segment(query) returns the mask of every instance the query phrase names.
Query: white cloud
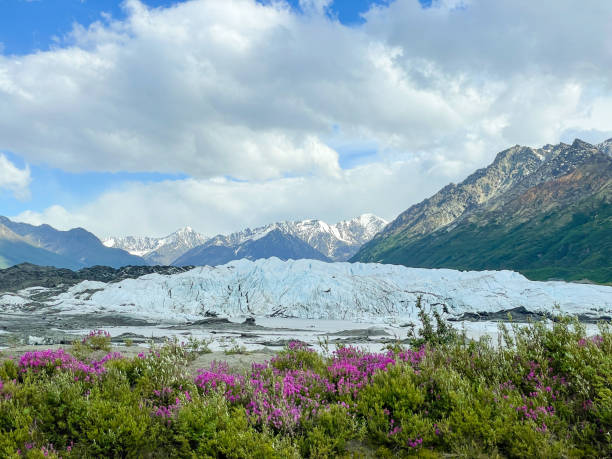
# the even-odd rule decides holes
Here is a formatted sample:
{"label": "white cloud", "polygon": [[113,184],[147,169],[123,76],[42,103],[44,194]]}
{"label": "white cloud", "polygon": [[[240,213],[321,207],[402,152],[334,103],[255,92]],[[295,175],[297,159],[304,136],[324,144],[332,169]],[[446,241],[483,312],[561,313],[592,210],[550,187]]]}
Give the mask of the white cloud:
{"label": "white cloud", "polygon": [[4,189],[12,192],[15,197],[20,200],[27,200],[30,196],[29,185],[31,180],[29,167],[26,165],[24,169],[20,169],[13,164],[5,155],[0,153],[0,191]]}
{"label": "white cloud", "polygon": [[[362,26],[346,27],[325,15],[330,0],[300,0],[306,15],[299,15],[285,3],[276,1],[263,5],[251,0],[193,0],[163,9],[149,9],[137,0],[126,0],[128,18],[123,22],[106,18],[86,29],[78,27],[55,49],[26,56],[0,56],[0,148],[18,153],[31,162],[40,162],[69,171],[131,171],[182,172],[194,178],[160,184],[133,184],[124,190],[107,192],[84,208],[48,210],[43,216],[61,225],[70,218],[103,232],[165,232],[186,223],[208,232],[226,231],[271,220],[314,216],[334,220],[368,210],[390,218],[450,179],[457,180],[491,161],[496,152],[517,143],[535,146],[558,141],[575,132],[610,132],[612,70],[612,2],[595,2],[586,8],[570,0],[440,0],[424,10],[417,0],[399,0],[370,9]],[[333,145],[376,144],[375,164],[343,172]],[[125,218],[104,218],[134,208],[140,216],[135,227]],[[249,180],[248,184],[212,179],[220,175]]]}
{"label": "white cloud", "polygon": [[145,184],[133,183],[116,190],[106,192],[92,202],[83,206],[69,209],[59,206],[53,206],[40,213],[28,211],[12,218],[16,220],[36,224],[47,223],[62,230],[81,225],[100,236],[133,234],[163,236],[186,224],[206,234],[225,233],[276,221],[311,218],[319,218],[331,223],[367,212],[375,212],[384,217],[391,218],[404,209],[406,199],[421,199],[431,194],[448,181],[445,171],[428,171],[426,161],[415,159],[409,161],[369,164],[340,172],[337,177],[319,176],[295,177],[253,182],[239,182],[226,179],[188,179]]}
{"label": "white cloud", "polygon": [[299,0],[299,5],[302,10],[307,14],[323,15],[329,8],[333,1],[334,0]]}
{"label": "white cloud", "polygon": [[[479,135],[490,149],[517,141],[492,127],[500,116],[526,118],[515,99],[523,94],[523,82],[534,70],[520,58],[508,79],[500,53],[513,56],[527,46],[525,39],[513,45],[514,32],[495,49],[490,26],[484,31],[470,23],[474,9],[480,25],[493,20],[501,37],[506,35],[496,12],[474,1],[454,15],[444,7],[422,10],[416,1],[399,1],[370,13],[364,27],[347,28],[319,13],[301,17],[281,2],[265,6],[250,0],[195,0],[164,9],[148,9],[136,0],[127,1],[128,20],[96,23],[87,29],[76,27],[65,46],[22,57],[0,56],[0,147],[65,170],[142,171],[183,172],[200,178],[225,175],[248,179],[279,177],[287,173],[337,174],[337,152],[320,146],[337,125],[352,139],[375,140],[384,151],[415,153],[446,149],[445,157],[453,161],[471,135]],[[569,83],[554,73],[545,80],[551,96],[541,102],[545,110],[556,89]],[[330,2],[320,0],[303,1],[305,10],[321,12]],[[521,8],[506,5],[516,16]],[[528,137],[539,142],[545,135]],[[491,68],[490,60],[503,63]]]}

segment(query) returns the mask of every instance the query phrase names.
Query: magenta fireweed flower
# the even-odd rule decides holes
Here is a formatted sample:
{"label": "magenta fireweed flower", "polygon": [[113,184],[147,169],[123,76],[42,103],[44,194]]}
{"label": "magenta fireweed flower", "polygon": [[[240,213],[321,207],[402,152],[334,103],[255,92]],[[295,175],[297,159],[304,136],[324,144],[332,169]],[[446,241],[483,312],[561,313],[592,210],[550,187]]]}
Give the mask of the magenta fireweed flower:
{"label": "magenta fireweed flower", "polygon": [[198,370],[198,373],[195,379],[195,384],[205,390],[205,393],[218,387],[223,384],[229,387],[234,387],[238,384],[243,383],[243,377],[235,374],[229,373],[229,368],[227,364],[223,362],[219,362],[213,361],[209,370]]}
{"label": "magenta fireweed flower", "polygon": [[423,441],[423,439],[421,438],[417,438],[413,440],[411,439],[408,440],[407,445],[411,448],[418,448],[422,445]]}
{"label": "magenta fireweed flower", "polygon": [[578,342],[578,346],[581,347],[585,347],[589,345],[592,345],[598,347],[604,342],[603,337],[599,335],[594,335],[594,336],[587,338],[581,338]]}
{"label": "magenta fireweed flower", "polygon": [[[380,353],[370,353],[353,346],[341,348],[334,352],[327,368],[327,377],[304,367],[297,351],[315,352],[300,342],[291,342],[288,346],[288,351],[263,364],[253,364],[250,376],[237,375],[230,372],[227,364],[214,362],[208,370],[199,370],[195,380],[196,385],[205,393],[220,389],[229,402],[244,404],[251,423],[267,425],[282,431],[293,431],[304,420],[318,415],[321,410],[329,410],[332,403],[344,408],[350,413],[351,407],[347,402],[333,400],[340,395],[358,396],[361,389],[371,383],[374,374],[400,362],[418,365],[425,355],[425,350]],[[394,435],[402,429],[393,427]]]}
{"label": "magenta fireweed flower", "polygon": [[82,344],[84,344],[88,342],[91,338],[98,337],[105,337],[109,338],[112,336],[107,331],[99,329],[94,330],[90,331],[88,335],[81,340]]}
{"label": "magenta fireweed flower", "polygon": [[189,391],[182,392],[182,388],[177,391],[170,387],[164,387],[158,390],[153,390],[153,398],[146,400],[139,405],[141,409],[145,404],[151,408],[151,415],[168,421],[168,425],[170,425],[170,418],[172,418],[185,403],[190,403],[192,400]]}
{"label": "magenta fireweed flower", "polygon": [[535,429],[536,431],[544,433],[545,432],[548,430],[547,425],[544,423],[542,423],[541,427],[535,427]]}
{"label": "magenta fireweed flower", "polygon": [[300,341],[290,341],[288,345],[289,350],[295,351],[298,350],[303,350],[311,352],[314,352],[314,350],[308,347],[308,344]]}
{"label": "magenta fireweed flower", "polygon": [[85,381],[89,381],[105,372],[104,364],[110,360],[122,358],[121,354],[116,352],[108,354],[98,361],[92,361],[88,363],[80,361],[61,348],[56,350],[49,349],[42,351],[25,352],[18,362],[18,368],[21,373],[29,371],[36,373],[43,371],[49,372],[58,371],[70,371],[75,373],[75,381],[82,377]]}

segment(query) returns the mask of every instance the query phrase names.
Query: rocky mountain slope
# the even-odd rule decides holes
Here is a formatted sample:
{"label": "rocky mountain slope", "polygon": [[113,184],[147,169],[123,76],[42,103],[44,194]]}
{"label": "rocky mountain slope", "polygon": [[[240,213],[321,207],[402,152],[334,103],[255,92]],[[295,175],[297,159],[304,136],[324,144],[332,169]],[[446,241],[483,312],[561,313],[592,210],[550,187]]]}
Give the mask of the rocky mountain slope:
{"label": "rocky mountain slope", "polygon": [[386,226],[387,221],[372,214],[364,214],[350,220],[340,221],[332,226],[320,220],[307,220],[295,222],[286,222],[282,224],[285,231],[296,236],[304,241],[333,261],[346,261],[357,252],[360,247]]}
{"label": "rocky mountain slope", "polygon": [[612,156],[612,139],[608,139],[608,140],[597,145],[597,146],[599,150]]}
{"label": "rocky mountain slope", "polygon": [[81,228],[76,228],[66,231],[60,231],[48,225],[35,226],[30,224],[14,222],[7,218],[0,216],[0,224],[5,229],[0,234],[0,257],[4,259],[5,266],[26,262],[72,268],[100,265],[115,267],[130,265],[140,265],[145,264],[144,259],[132,255],[120,249],[107,247],[93,234]]}
{"label": "rocky mountain slope", "polygon": [[239,232],[213,237],[204,244],[189,251],[172,263],[178,266],[185,264],[212,266],[225,263],[235,259],[246,258],[252,260],[274,256],[284,260],[306,258],[328,261],[345,261],[387,224],[382,218],[369,214],[365,214],[358,217],[331,225],[316,219],[290,222],[279,222],[252,229],[247,228]]}
{"label": "rocky mountain slope", "polygon": [[152,274],[113,283],[86,281],[62,290],[38,288],[0,294],[0,313],[60,314],[66,317],[78,314],[128,317],[170,323],[193,321],[217,314],[229,317],[256,316],[351,320],[374,323],[401,323],[416,319],[418,313],[415,304],[418,297],[422,297],[424,306],[446,311],[450,316],[460,317],[467,313],[485,313],[522,307],[528,311],[551,314],[557,304],[563,312],[578,314],[590,320],[612,316],[612,287],[558,282],[533,282],[514,272],[465,272],[443,269],[422,269],[391,265],[353,263],[328,263],[312,260],[298,260],[284,261],[271,258],[257,261],[240,260],[218,267],[199,267],[174,275]]}
{"label": "rocky mountain slope", "polygon": [[195,231],[190,227],[185,227],[167,236],[161,238],[128,236],[124,237],[110,237],[103,240],[105,246],[123,249],[131,254],[144,258],[149,265],[169,265],[175,260],[188,251],[193,248],[204,244],[209,238]]}
{"label": "rocky mountain slope", "polygon": [[430,198],[409,208],[360,250],[352,260],[402,264],[417,267],[444,267],[462,269],[511,269],[520,271],[535,279],[561,278],[571,280],[587,279],[604,283],[612,282],[612,213],[612,157],[610,153],[611,140],[598,145],[592,145],[577,139],[573,144],[547,145],[539,149],[517,146],[499,153],[491,165],[474,173],[461,183],[448,185]]}

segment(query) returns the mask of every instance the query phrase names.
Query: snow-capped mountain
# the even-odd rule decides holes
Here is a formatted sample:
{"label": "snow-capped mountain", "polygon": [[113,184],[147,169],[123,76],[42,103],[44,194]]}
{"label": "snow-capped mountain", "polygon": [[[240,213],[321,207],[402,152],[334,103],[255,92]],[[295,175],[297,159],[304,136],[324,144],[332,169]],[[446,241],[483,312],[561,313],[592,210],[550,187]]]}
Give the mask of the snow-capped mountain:
{"label": "snow-capped mountain", "polygon": [[[247,258],[252,260],[274,256],[282,259],[311,258],[330,261],[344,261],[351,257],[366,242],[385,226],[387,222],[383,219],[371,214],[365,214],[351,220],[342,221],[333,225],[315,219],[279,222],[252,229],[248,228],[228,235],[218,235],[210,239],[203,245],[187,252],[175,261],[175,265],[214,265],[226,263],[233,259]],[[266,241],[271,233],[275,234],[274,240],[283,246],[291,247],[291,251],[272,250],[272,245]],[[321,255],[315,255],[308,247],[297,244],[293,238],[298,238]],[[264,244],[268,250],[261,247]]]}
{"label": "snow-capped mountain", "polygon": [[252,238],[248,238],[236,245],[210,244],[205,244],[192,249],[173,262],[174,266],[183,266],[206,265],[211,266],[222,265],[234,260],[242,259],[253,260],[274,257],[284,260],[309,259],[325,261],[331,261],[327,257],[299,238],[277,228]]}
{"label": "snow-capped mountain", "polygon": [[331,225],[319,220],[310,220],[288,223],[289,231],[334,261],[347,261],[365,243],[372,239],[386,225],[387,221],[372,214],[364,214],[358,217]]}
{"label": "snow-capped mountain", "polygon": [[[310,258],[326,261],[345,261],[355,254],[362,245],[369,240],[387,224],[386,220],[371,214],[364,214],[358,217],[331,225],[317,219],[279,222],[256,228],[247,228],[241,231],[209,238],[188,227],[179,230],[163,238],[125,236],[127,237],[108,237],[102,241],[106,247],[120,248],[143,258],[151,265],[212,265],[223,264],[234,259],[246,258],[251,260],[275,256],[282,259]],[[305,243],[301,244],[296,238]]]}
{"label": "snow-capped mountain", "polygon": [[110,237],[103,240],[104,246],[124,249],[131,254],[139,256],[145,259],[150,265],[169,265],[176,259],[191,249],[205,243],[209,238],[193,230],[188,226],[162,238],[129,236],[123,237]]}
{"label": "snow-capped mountain", "polygon": [[328,263],[312,260],[281,261],[275,258],[254,261],[240,260],[216,267],[207,266],[172,275],[152,274],[111,283],[84,281],[58,294],[57,289],[31,288],[12,293],[0,294],[0,313],[30,311],[37,313],[82,314],[103,313],[157,321],[178,323],[200,319],[210,312],[234,318],[246,315],[348,320],[376,323],[386,322],[395,323],[416,319],[418,312],[414,304],[420,295],[424,305],[447,310],[450,315],[458,317],[467,312],[495,312],[523,306],[530,312],[554,313],[556,305],[564,312],[599,318],[612,315],[612,286],[530,281],[516,272],[506,271],[465,272],[446,269],[423,269],[392,265],[353,263]]}

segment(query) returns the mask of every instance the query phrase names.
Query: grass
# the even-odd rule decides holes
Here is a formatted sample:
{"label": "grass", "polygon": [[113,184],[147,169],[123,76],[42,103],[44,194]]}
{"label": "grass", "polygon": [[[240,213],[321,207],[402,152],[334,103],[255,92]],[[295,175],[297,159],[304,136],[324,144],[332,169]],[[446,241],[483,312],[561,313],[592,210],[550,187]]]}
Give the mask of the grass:
{"label": "grass", "polygon": [[[612,334],[609,325],[601,323],[596,336],[587,336],[583,325],[566,316],[551,324],[534,323],[524,327],[500,325],[500,340],[493,344],[490,339],[468,340],[437,318],[422,314],[423,328],[410,347],[396,346],[377,354],[354,347],[342,347],[319,354],[303,343],[293,342],[266,364],[254,364],[251,370],[236,374],[220,361],[194,375],[188,371],[188,364],[207,347],[206,343],[170,341],[130,359],[113,352],[96,361],[84,354],[78,358],[60,349],[28,353],[18,359],[6,359],[0,366],[0,457],[236,457],[602,457],[609,456],[612,449]],[[86,348],[105,348],[104,333],[97,331],[86,340]]]}

